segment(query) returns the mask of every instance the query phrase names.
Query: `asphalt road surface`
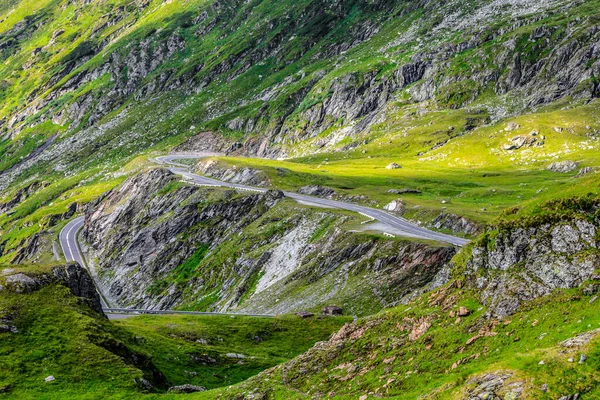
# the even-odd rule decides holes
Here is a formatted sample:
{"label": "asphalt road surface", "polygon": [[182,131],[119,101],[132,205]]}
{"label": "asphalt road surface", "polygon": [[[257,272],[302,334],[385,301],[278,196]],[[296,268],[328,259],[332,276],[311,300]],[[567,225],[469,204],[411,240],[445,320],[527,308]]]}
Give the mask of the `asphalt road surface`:
{"label": "asphalt road surface", "polygon": [[[429,230],[398,216],[393,215],[385,211],[377,209],[339,201],[304,195],[293,192],[282,192],[288,197],[304,203],[331,208],[341,209],[356,212],[380,222],[375,229],[391,234],[448,243],[458,246],[463,246],[469,242],[467,239]],[[196,154],[173,154],[156,158],[155,162],[169,167],[170,171],[181,176],[185,180],[200,185],[227,187],[242,190],[260,192],[265,192],[269,189],[225,182],[195,174],[188,171],[189,166],[178,161],[186,159],[197,159],[220,155],[216,153],[198,153]]]}
{"label": "asphalt road surface", "polygon": [[[84,223],[84,217],[78,217],[69,222],[62,230],[59,235],[59,239],[65,258],[67,262],[76,262],[81,266],[87,269],[87,265],[86,264],[78,243],[78,234],[83,227]],[[110,307],[96,284],[96,289],[100,295],[102,308],[109,311]],[[91,272],[89,276],[92,276]]]}

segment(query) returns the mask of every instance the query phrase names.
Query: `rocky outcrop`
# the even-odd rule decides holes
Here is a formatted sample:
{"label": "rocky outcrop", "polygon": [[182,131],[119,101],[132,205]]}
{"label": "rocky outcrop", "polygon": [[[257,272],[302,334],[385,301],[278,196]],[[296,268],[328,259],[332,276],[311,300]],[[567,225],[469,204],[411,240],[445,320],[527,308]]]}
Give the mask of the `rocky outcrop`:
{"label": "rocky outcrop", "polygon": [[327,198],[331,198],[337,195],[335,190],[331,188],[318,185],[308,185],[299,188],[298,193],[311,196]]}
{"label": "rocky outcrop", "polygon": [[193,385],[189,384],[185,384],[185,385],[174,386],[169,388],[168,392],[173,393],[184,394],[189,393],[193,393],[206,391],[206,388],[201,386]]}
{"label": "rocky outcrop", "polygon": [[[211,152],[217,152],[227,154],[234,154],[243,146],[240,142],[229,140],[221,135],[208,131],[200,132],[172,150],[177,153],[177,152],[184,153],[188,152],[192,153]],[[195,127],[191,127],[190,129],[195,129]]]}
{"label": "rocky outcrop", "polygon": [[579,167],[579,163],[572,161],[559,161],[561,162],[556,162],[549,165],[547,168],[549,171],[561,173],[568,173],[574,171]]}
{"label": "rocky outcrop", "polygon": [[599,245],[597,233],[599,224],[585,219],[577,219],[553,224],[548,223],[537,226],[514,228],[498,233],[496,237],[490,239],[485,246],[477,246],[472,251],[472,257],[466,266],[472,283],[481,293],[482,300],[488,305],[491,315],[501,317],[514,313],[524,301],[530,300],[549,294],[556,289],[565,289],[577,287],[593,277],[600,261],[597,251]]}
{"label": "rocky outcrop", "polygon": [[21,294],[30,293],[41,289],[42,287],[53,284],[59,284],[68,287],[72,294],[82,299],[90,308],[103,315],[100,297],[97,291],[93,280],[86,269],[76,264],[67,264],[67,265],[52,268],[51,272],[37,273],[16,273],[11,269],[2,271],[7,288]]}
{"label": "rocky outcrop", "polygon": [[471,378],[466,382],[473,387],[466,390],[462,398],[466,400],[493,399],[520,399],[525,389],[526,382],[513,379],[514,372],[510,371],[495,371],[486,374],[480,375]]}
{"label": "rocky outcrop", "polygon": [[219,180],[239,184],[243,184],[252,186],[267,187],[270,185],[270,178],[262,171],[247,167],[229,166],[224,165],[220,161],[208,159],[209,160],[202,160],[194,167],[194,171],[202,175],[210,177]]}

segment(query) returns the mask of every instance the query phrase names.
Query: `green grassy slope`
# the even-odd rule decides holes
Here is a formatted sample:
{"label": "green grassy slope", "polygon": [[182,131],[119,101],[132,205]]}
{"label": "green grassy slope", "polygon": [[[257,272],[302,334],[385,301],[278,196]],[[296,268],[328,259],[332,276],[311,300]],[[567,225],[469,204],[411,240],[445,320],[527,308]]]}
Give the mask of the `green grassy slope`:
{"label": "green grassy slope", "polygon": [[[394,308],[359,322],[325,345],[310,351],[293,362],[282,365],[261,378],[252,379],[241,386],[193,398],[236,398],[237,393],[263,392],[269,399],[330,397],[338,399],[376,398],[411,399],[419,398],[444,399],[463,399],[477,386],[476,378],[491,374],[508,374],[504,393],[509,392],[506,387],[513,383],[523,388],[523,398],[552,399],[579,393],[586,399],[594,399],[599,395],[598,356],[599,337],[597,331],[600,326],[596,311],[597,305],[590,302],[591,296],[582,296],[579,290],[558,293],[530,304],[522,311],[501,322],[485,318],[486,308],[476,300],[477,294],[466,290],[450,289],[427,296],[411,305]],[[588,331],[596,331],[591,342],[580,347],[564,348],[558,343]],[[431,326],[424,335],[413,341],[409,339],[412,329],[426,319]],[[457,312],[459,305],[475,312],[467,317],[450,316],[450,312]],[[583,353],[588,357],[582,364],[577,363]],[[485,334],[470,342],[481,331]],[[540,389],[547,384],[547,393]]]}
{"label": "green grassy slope", "polygon": [[[0,350],[0,398],[39,399],[54,399],[141,398],[144,391],[139,379],[146,379],[154,385],[154,391],[166,391],[170,385],[193,383],[213,388],[237,383],[263,370],[291,358],[312,346],[317,341],[326,339],[345,322],[348,318],[317,318],[306,320],[293,316],[274,318],[179,316],[145,316],[110,322],[90,309],[72,295],[66,287],[58,285],[48,285],[30,293],[18,294],[3,282],[4,287],[0,301],[2,324],[8,323],[18,328],[16,333],[2,332]],[[6,276],[19,271],[37,277],[50,271],[48,267],[23,267],[12,272],[2,269]],[[51,374],[56,380],[47,384],[43,380]],[[229,353],[242,354],[244,358],[231,358]]]}

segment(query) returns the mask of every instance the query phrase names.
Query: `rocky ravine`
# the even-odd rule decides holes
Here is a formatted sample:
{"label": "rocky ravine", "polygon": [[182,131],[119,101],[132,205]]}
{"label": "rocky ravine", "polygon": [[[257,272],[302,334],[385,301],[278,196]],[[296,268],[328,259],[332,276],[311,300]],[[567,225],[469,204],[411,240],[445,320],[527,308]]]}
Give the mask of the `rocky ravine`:
{"label": "rocky ravine", "polygon": [[178,307],[224,311],[266,312],[281,313],[316,308],[334,302],[357,314],[366,314],[397,303],[430,284],[454,254],[455,249],[446,246],[385,239],[373,235],[348,232],[342,225],[353,220],[346,214],[300,206],[277,191],[248,195],[229,190],[202,188],[183,184],[167,170],[155,169],[129,179],[121,187],[106,194],[88,208],[83,236],[89,245],[90,259],[97,260],[96,271],[104,293],[115,302],[124,306],[164,309]]}

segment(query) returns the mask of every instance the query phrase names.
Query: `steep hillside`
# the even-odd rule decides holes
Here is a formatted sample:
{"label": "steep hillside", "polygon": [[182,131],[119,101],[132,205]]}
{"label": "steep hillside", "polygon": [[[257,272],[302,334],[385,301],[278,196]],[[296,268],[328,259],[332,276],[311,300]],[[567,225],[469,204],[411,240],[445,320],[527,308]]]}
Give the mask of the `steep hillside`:
{"label": "steep hillside", "polygon": [[432,283],[455,253],[455,249],[447,245],[387,238],[382,235],[358,232],[363,226],[358,218],[347,212],[304,206],[283,197],[281,192],[272,191],[264,194],[243,194],[224,189],[202,188],[180,182],[172,173],[161,169],[153,169],[132,178],[88,207],[82,236],[89,245],[89,254],[104,294],[115,304],[137,308],[171,309],[176,307],[204,311],[239,311],[255,313],[286,313],[302,311],[320,311],[321,307],[333,304],[340,306],[350,315],[367,315],[405,300]]}

